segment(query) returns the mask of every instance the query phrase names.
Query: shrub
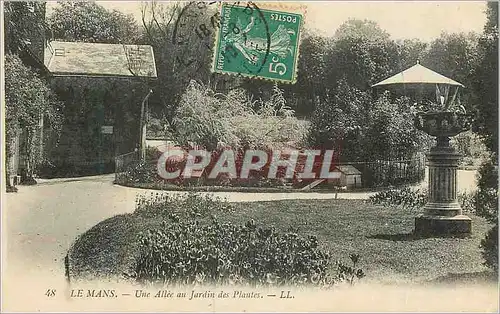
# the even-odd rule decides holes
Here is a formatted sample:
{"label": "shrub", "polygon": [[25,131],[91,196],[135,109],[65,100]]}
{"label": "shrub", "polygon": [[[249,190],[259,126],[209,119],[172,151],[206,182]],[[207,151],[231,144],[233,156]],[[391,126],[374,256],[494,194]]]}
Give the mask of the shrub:
{"label": "shrub", "polygon": [[[226,94],[216,94],[212,90],[192,80],[182,97],[173,122],[173,126],[176,131],[176,141],[183,145],[188,145],[194,143],[211,151],[221,146],[231,146],[234,150],[242,147],[257,148],[268,148],[278,146],[284,146],[289,143],[300,143],[305,136],[307,129],[306,125],[294,116],[294,111],[287,106],[283,95],[283,91],[275,85],[270,99],[264,102],[260,99],[252,100],[243,89],[232,90]],[[257,111],[253,108],[261,108]]]}
{"label": "shrub", "polygon": [[423,207],[427,201],[428,198],[426,190],[419,190],[421,189],[413,190],[407,187],[402,189],[393,189],[379,192],[372,196],[370,196],[369,200],[372,204],[413,209]]}
{"label": "shrub", "polygon": [[261,286],[266,285],[304,285],[330,286],[339,281],[353,283],[354,279],[364,277],[363,271],[355,267],[359,256],[351,256],[353,267],[337,263],[337,274],[333,275],[329,271],[336,263],[332,263],[331,256],[318,248],[318,239],[314,236],[302,237],[294,233],[279,233],[274,228],[258,227],[252,219],[242,226],[229,223],[221,223],[214,216],[209,223],[204,224],[197,220],[183,221],[173,220],[163,223],[163,228],[159,230],[150,230],[140,237],[141,249],[136,265],[134,277],[141,283],[243,285]]}
{"label": "shrub", "polygon": [[321,104],[317,105],[311,118],[311,125],[308,138],[309,144],[315,147],[322,147],[327,148],[336,147],[339,151],[341,161],[367,161],[403,159],[409,158],[429,145],[429,136],[420,132],[413,127],[413,115],[408,97],[400,97],[391,100],[388,93],[384,93],[378,97],[374,97],[367,92],[356,88],[344,79],[337,82],[335,96],[325,100]]}
{"label": "shrub", "polygon": [[122,184],[133,183],[149,183],[156,182],[158,178],[156,163],[150,162],[142,162],[138,161],[132,163],[126,167],[124,172],[120,173],[118,177],[118,182]]}
{"label": "shrub", "polygon": [[235,139],[231,131],[229,119],[232,115],[234,107],[229,108],[222,105],[220,100],[214,94],[212,90],[192,80],[182,96],[180,103],[175,113],[175,117],[173,120],[173,126],[176,132],[176,140],[183,145],[187,145],[190,143],[195,143],[210,150],[215,149],[220,142],[227,143],[233,143]]}
{"label": "shrub", "polygon": [[480,248],[481,247],[485,265],[498,272],[498,182],[497,167],[490,159],[482,164],[478,172],[477,180],[478,182],[478,187],[475,202],[476,213],[494,224],[493,228],[488,233],[485,238],[481,242]]}
{"label": "shrub", "polygon": [[484,259],[484,265],[490,268],[496,272],[498,272],[498,222],[494,227],[489,230],[485,238],[481,242],[480,247],[482,250],[482,255]]}
{"label": "shrub", "polygon": [[[418,189],[414,190],[410,188],[404,188],[402,189],[396,189],[379,192],[369,198],[369,200],[372,204],[411,209],[421,208],[425,205],[428,199],[428,193],[426,189]],[[463,192],[458,194],[457,198],[463,212],[475,213],[476,192]]]}
{"label": "shrub", "polygon": [[467,131],[456,136],[452,138],[451,143],[458,151],[461,155],[461,164],[468,166],[475,166],[479,163],[484,161],[488,159],[490,155],[486,146],[478,135],[470,131]]}
{"label": "shrub", "polygon": [[212,196],[208,194],[204,194],[193,192],[189,192],[185,194],[175,194],[154,192],[149,195],[138,195],[136,198],[135,212],[140,214],[149,215],[158,215],[171,218],[175,220],[179,220],[182,218],[186,218],[207,217],[211,214],[215,214],[221,212],[231,211],[232,207],[229,203],[218,197]]}
{"label": "shrub", "polygon": [[460,205],[464,213],[476,213],[476,210],[475,205],[477,193],[475,192],[471,192],[463,191],[465,192],[458,193],[457,197]]}
{"label": "shrub", "polygon": [[148,161],[155,162],[159,159],[163,152],[161,151],[156,147],[150,147],[148,146],[145,153],[145,159]]}
{"label": "shrub", "polygon": [[[293,285],[306,284],[327,287],[339,282],[345,282],[353,284],[355,280],[365,276],[364,271],[358,268],[359,255],[353,254],[349,255],[353,266],[346,265],[341,262],[333,262],[330,254],[320,249],[317,237],[311,235],[302,237],[293,231],[282,233],[271,227],[258,226],[252,219],[243,225],[220,221],[215,215],[232,210],[232,206],[227,202],[213,196],[196,193],[189,193],[185,195],[175,195],[154,193],[148,196],[142,195],[136,199],[136,212],[140,215],[153,215],[163,220],[162,227],[141,233],[139,237],[140,248],[131,276],[140,283],[187,284],[251,285],[255,286],[268,285]],[[337,272],[332,272],[333,267]]]}
{"label": "shrub", "polygon": [[497,222],[498,216],[498,168],[491,161],[487,161],[479,168],[477,177],[478,187],[475,205],[477,214],[485,218],[494,223]]}

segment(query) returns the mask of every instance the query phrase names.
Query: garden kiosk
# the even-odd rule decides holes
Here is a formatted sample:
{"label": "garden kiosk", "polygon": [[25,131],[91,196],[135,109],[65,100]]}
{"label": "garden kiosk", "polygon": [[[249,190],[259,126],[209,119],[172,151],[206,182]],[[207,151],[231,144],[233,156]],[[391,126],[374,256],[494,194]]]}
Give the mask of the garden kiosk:
{"label": "garden kiosk", "polygon": [[[462,84],[433,71],[421,65],[417,61],[417,64],[372,86],[373,87],[383,87],[405,93],[410,92],[415,98],[417,111],[415,119],[415,127],[420,130],[436,138],[436,144],[427,155],[427,163],[429,171],[428,194],[428,201],[424,207],[424,214],[415,218],[415,233],[419,235],[433,236],[454,235],[467,235],[471,233],[472,224],[470,218],[462,214],[462,210],[457,199],[457,173],[460,155],[450,144],[450,138],[470,129],[472,122],[472,115],[466,113],[464,108],[460,103],[460,89],[464,87]],[[430,93],[435,94],[436,102],[429,100]]]}

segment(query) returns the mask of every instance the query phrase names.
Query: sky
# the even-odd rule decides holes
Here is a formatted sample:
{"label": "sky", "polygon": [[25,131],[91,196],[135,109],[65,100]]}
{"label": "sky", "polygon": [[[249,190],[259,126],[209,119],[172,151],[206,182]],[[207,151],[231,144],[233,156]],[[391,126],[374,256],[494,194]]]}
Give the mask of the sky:
{"label": "sky", "polygon": [[[307,7],[307,11],[305,19],[306,27],[313,29],[325,35],[333,35],[335,31],[342,23],[350,18],[367,19],[375,21],[395,39],[418,38],[424,41],[430,41],[440,36],[441,32],[466,32],[473,31],[481,33],[487,17],[484,12],[486,8],[486,2],[482,1],[328,1],[299,2]],[[116,9],[124,13],[134,15],[139,22],[141,1],[96,1],[108,9]],[[51,2],[48,6],[49,11],[56,4]]]}

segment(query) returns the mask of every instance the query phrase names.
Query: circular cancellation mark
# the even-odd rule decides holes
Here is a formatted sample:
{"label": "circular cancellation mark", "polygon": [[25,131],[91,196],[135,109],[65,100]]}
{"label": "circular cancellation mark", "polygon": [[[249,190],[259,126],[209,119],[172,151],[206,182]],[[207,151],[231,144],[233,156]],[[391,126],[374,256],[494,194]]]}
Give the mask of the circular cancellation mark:
{"label": "circular cancellation mark", "polygon": [[[252,2],[231,2],[213,2],[190,2],[183,7],[175,23],[172,39],[173,44],[179,46],[185,46],[189,50],[196,50],[195,43],[197,43],[199,48],[205,47],[212,55],[213,51],[212,47],[217,31],[219,35],[218,39],[241,45],[254,45],[252,39],[247,36],[248,26],[246,30],[241,24],[242,22],[249,21],[260,24],[264,31],[264,47],[264,52],[258,63],[251,67],[246,62],[238,61],[240,53],[233,44],[226,45],[222,53],[228,62],[238,62],[246,74],[256,75],[262,70],[269,56],[271,43],[271,36],[268,24],[263,14],[257,5]],[[184,51],[175,57],[180,71],[184,71],[190,68],[195,69],[196,73],[203,65],[204,60],[200,60],[203,55],[200,51],[189,51],[195,54]],[[224,19],[221,15],[221,10],[217,8],[219,4],[223,12],[232,11],[237,13],[236,20],[229,22],[223,27]],[[213,8],[214,13],[207,14],[211,8]]]}

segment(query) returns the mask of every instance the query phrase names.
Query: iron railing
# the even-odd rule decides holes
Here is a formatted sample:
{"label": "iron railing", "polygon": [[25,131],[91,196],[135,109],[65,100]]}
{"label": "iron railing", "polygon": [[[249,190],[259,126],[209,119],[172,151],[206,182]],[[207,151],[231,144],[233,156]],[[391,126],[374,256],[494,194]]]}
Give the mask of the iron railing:
{"label": "iron railing", "polygon": [[138,163],[140,159],[140,152],[138,151],[135,151],[121,155],[115,157],[115,182],[119,182],[121,175],[127,171],[128,168],[134,164]]}
{"label": "iron railing", "polygon": [[[382,160],[365,162],[342,162],[335,165],[340,166],[350,165],[361,172],[361,184],[356,186],[366,188],[377,187],[398,186],[417,183],[423,181],[425,177],[426,160],[424,155],[418,155],[417,157],[410,159],[391,160],[389,161]],[[139,151],[135,151],[115,157],[115,182],[120,183],[124,177],[125,172],[130,171],[138,172],[139,168],[141,168],[140,155]],[[153,172],[156,168],[157,160],[151,160],[147,159],[142,167],[149,169],[144,171]],[[153,173],[146,175],[145,178],[152,178],[157,176]]]}
{"label": "iron railing", "polygon": [[393,160],[387,161],[382,160],[367,162],[352,162],[340,163],[337,165],[351,165],[361,172],[362,183],[362,187],[374,187],[397,186],[421,182],[425,177],[426,160],[424,156],[419,156],[412,159]]}

